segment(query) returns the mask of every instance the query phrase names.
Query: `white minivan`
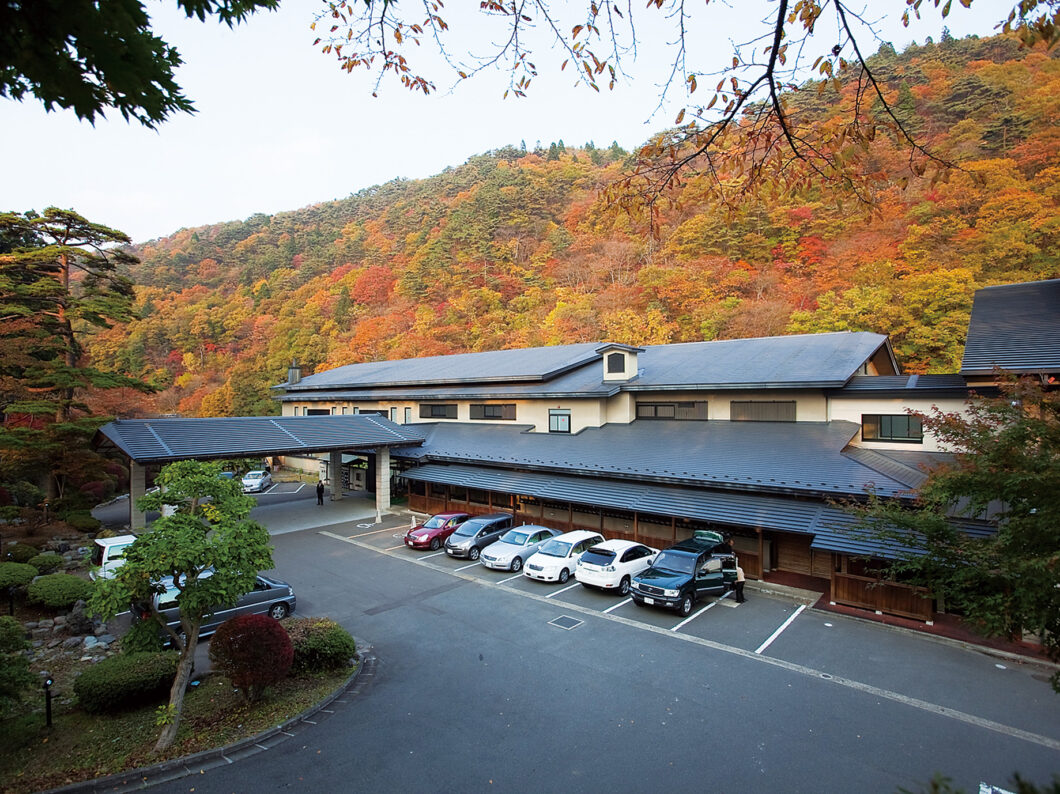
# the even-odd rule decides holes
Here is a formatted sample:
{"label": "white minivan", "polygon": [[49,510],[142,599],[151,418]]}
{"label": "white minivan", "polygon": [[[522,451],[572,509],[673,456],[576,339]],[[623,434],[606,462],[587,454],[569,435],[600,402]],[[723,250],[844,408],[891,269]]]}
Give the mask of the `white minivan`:
{"label": "white minivan", "polygon": [[135,535],[128,534],[111,537],[95,539],[92,549],[90,578],[94,580],[98,578],[108,579],[113,577],[116,569],[124,563],[124,556],[126,551],[137,539]]}

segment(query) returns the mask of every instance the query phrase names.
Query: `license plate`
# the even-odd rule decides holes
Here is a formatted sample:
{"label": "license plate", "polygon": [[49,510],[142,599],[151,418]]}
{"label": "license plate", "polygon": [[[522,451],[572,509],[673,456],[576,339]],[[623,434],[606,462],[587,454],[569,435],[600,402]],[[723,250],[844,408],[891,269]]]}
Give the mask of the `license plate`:
{"label": "license plate", "polygon": [[447,548],[446,551],[447,554],[451,556],[455,556],[455,552],[452,550]]}
{"label": "license plate", "polygon": [[643,599],[645,604],[650,605],[654,605],[655,603],[654,599],[646,597]]}
{"label": "license plate", "polygon": [[405,541],[407,545],[411,546],[413,545],[413,541],[406,539],[406,541]]}

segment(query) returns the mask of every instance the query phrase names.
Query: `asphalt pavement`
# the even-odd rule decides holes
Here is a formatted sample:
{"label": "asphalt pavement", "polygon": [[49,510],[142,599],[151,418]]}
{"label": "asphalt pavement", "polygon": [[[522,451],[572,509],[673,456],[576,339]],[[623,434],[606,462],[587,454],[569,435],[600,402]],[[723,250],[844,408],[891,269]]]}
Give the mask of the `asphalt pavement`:
{"label": "asphalt pavement", "polygon": [[373,512],[341,518],[320,509],[322,527],[292,528],[316,507],[311,498],[266,522],[274,536],[276,575],[295,584],[301,614],[329,615],[368,642],[377,661],[371,679],[355,697],[337,701],[295,737],[253,755],[156,789],[177,792],[316,790],[389,792],[508,791],[640,792],[645,790],[823,792],[921,790],[938,771],[967,791],[1006,789],[1014,771],[1043,784],[1060,768],[1060,700],[1047,685],[1048,670],[974,649],[810,609],[795,600],[748,591],[749,601],[739,607],[714,599],[700,605],[688,623],[668,612],[635,608],[616,596],[539,583],[403,547],[399,538],[409,519],[391,516],[377,526]]}

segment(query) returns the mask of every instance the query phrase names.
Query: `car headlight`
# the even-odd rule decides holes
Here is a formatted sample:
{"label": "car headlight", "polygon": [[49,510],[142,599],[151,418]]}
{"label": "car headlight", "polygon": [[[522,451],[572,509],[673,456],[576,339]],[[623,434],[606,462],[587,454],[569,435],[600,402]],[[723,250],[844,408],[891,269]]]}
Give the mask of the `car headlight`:
{"label": "car headlight", "polygon": [[679,591],[675,589],[664,589],[664,595],[670,598],[674,598],[678,596]]}

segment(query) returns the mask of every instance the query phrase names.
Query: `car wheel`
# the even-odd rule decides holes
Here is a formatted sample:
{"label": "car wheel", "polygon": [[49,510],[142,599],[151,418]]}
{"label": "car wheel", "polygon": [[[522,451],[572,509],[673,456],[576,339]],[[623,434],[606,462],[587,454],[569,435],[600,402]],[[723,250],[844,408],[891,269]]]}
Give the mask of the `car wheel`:
{"label": "car wheel", "polygon": [[430,545],[430,549],[433,551],[437,551],[440,547],[441,543],[438,538],[432,538]]}
{"label": "car wheel", "polygon": [[631,584],[629,576],[624,576],[621,581],[619,587],[618,591],[621,596],[628,596],[631,588]]}
{"label": "car wheel", "polygon": [[472,547],[469,552],[468,556],[471,561],[475,561],[479,559],[480,553],[480,549],[476,547]]}
{"label": "car wheel", "polygon": [[694,602],[692,596],[689,594],[684,594],[678,608],[678,612],[682,617],[686,617],[691,613]]}
{"label": "car wheel", "polygon": [[520,571],[522,568],[522,562],[521,558],[517,557],[512,561],[510,570],[514,573]]}
{"label": "car wheel", "polygon": [[569,575],[570,575],[568,570],[564,568],[559,575],[559,583],[564,584],[569,580]]}
{"label": "car wheel", "polygon": [[289,607],[284,603],[280,602],[273,605],[272,606],[269,611],[269,616],[277,620],[283,620],[289,613]]}

